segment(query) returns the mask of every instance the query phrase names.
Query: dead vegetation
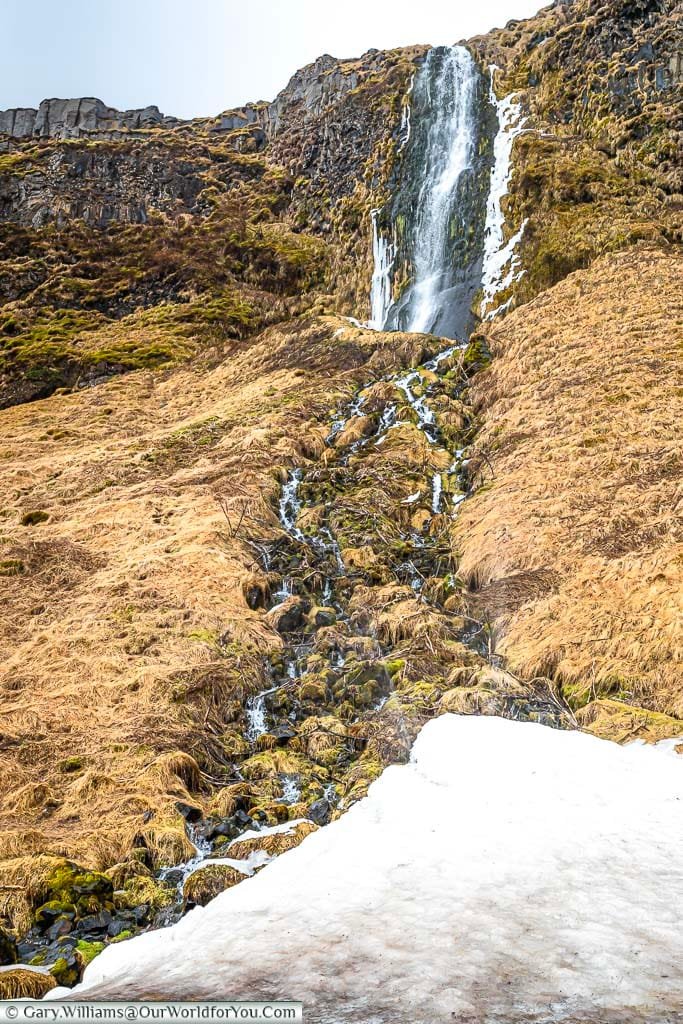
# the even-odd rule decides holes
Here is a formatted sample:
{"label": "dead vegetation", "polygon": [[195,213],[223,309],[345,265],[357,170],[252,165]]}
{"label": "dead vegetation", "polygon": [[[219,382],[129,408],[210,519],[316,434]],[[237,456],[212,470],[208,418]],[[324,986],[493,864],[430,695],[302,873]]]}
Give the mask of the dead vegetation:
{"label": "dead vegetation", "polygon": [[[560,682],[567,699],[576,706],[606,695],[683,719],[681,676],[683,593],[680,469],[683,459],[680,425],[683,415],[681,260],[677,253],[637,248],[598,260],[589,270],[577,272],[495,326],[488,335],[494,362],[478,379],[472,395],[482,426],[476,443],[487,452],[493,469],[472,499],[463,505],[452,539],[462,555],[460,574],[470,589],[469,602],[475,616],[492,618],[497,649],[523,677],[549,676]],[[669,730],[683,732],[683,723],[669,722]]]}
{"label": "dead vegetation", "polygon": [[[141,847],[151,868],[189,856],[182,819],[174,803],[208,804],[217,783],[231,782],[231,725],[247,697],[263,686],[263,653],[277,650],[281,640],[246,599],[257,565],[251,539],[277,537],[276,497],[285,468],[322,452],[327,414],[361,382],[421,358],[423,338],[391,338],[360,330],[337,318],[291,322],[268,332],[211,372],[198,365],[164,377],[141,371],[82,392],[4,411],[0,461],[2,489],[0,560],[22,566],[4,577],[0,598],[0,858],[48,853],[68,856],[98,868],[125,862],[131,849]],[[31,526],[21,525],[26,509],[44,509],[50,518]]]}

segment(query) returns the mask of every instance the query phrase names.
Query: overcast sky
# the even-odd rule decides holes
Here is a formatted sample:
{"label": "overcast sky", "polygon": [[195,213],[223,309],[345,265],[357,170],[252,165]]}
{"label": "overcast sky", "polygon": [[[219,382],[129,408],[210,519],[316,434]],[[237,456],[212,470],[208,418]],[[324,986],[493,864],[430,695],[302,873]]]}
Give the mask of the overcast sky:
{"label": "overcast sky", "polygon": [[325,52],[337,57],[355,57],[372,47],[387,48],[414,43],[449,44],[537,12],[545,0],[337,0],[331,3],[320,0],[1,0],[3,41],[0,63],[0,109],[18,106],[37,106],[42,98],[95,96],[120,109],[156,104],[166,113],[184,117],[214,114],[249,101],[274,98],[295,70]]}

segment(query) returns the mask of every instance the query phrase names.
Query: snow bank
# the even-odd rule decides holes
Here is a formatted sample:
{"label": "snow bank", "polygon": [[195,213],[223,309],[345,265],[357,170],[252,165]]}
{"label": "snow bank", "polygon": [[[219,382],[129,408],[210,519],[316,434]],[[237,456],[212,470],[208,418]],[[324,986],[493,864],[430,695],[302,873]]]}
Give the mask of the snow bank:
{"label": "snow bank", "polygon": [[680,925],[683,762],[639,745],[623,748],[587,735],[498,719],[447,715],[427,724],[417,739],[410,764],[388,768],[360,804],[254,876],[188,915],[174,927],[111,946],[92,963],[76,993],[84,997],[278,997],[304,1000],[306,1021],[345,1022],[450,1021],[516,1024],[520,1022],[652,1022],[678,1020],[683,1007],[683,934]]}

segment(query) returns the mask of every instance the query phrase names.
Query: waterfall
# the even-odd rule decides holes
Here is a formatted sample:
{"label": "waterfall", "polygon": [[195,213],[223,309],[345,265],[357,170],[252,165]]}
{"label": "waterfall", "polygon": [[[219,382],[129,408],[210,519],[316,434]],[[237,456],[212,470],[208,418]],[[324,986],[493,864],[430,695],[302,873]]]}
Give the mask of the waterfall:
{"label": "waterfall", "polygon": [[424,156],[424,175],[418,197],[416,227],[412,257],[414,278],[407,310],[406,330],[418,332],[431,332],[437,322],[445,294],[451,285],[450,233],[454,201],[457,197],[456,187],[463,173],[471,167],[475,150],[474,103],[477,70],[474,60],[465,48],[457,46],[447,50],[433,49],[428,53],[422,74],[418,76],[414,91],[425,90],[434,114],[428,131]]}
{"label": "waterfall", "polygon": [[398,182],[389,207],[383,211],[384,222],[393,225],[390,259],[381,267],[376,255],[373,286],[384,270],[388,279],[382,295],[390,298],[392,279],[409,282],[397,299],[384,311],[383,329],[432,333],[455,339],[466,337],[473,326],[472,305],[481,285],[485,214],[489,183],[494,122],[482,72],[465,46],[431,48],[413,80],[410,96],[410,121],[406,112],[400,129]]}
{"label": "waterfall", "polygon": [[493,85],[496,66],[492,64],[489,68],[490,78],[489,99],[496,111],[499,126],[494,145],[494,158],[487,206],[482,281],[483,296],[481,306],[481,316],[490,319],[503,309],[491,310],[495,297],[506,290],[519,276],[517,272],[519,261],[515,251],[525,229],[526,220],[517,232],[505,245],[504,240],[504,217],[502,211],[502,199],[507,194],[511,172],[511,157],[514,140],[523,130],[527,119],[521,117],[521,107],[512,93],[498,101]]}
{"label": "waterfall", "polygon": [[392,282],[391,275],[394,259],[394,247],[381,233],[378,223],[379,210],[375,209],[371,211],[373,234],[373,271],[371,287],[371,318],[367,326],[376,330],[382,330],[385,325],[388,311],[392,301]]}

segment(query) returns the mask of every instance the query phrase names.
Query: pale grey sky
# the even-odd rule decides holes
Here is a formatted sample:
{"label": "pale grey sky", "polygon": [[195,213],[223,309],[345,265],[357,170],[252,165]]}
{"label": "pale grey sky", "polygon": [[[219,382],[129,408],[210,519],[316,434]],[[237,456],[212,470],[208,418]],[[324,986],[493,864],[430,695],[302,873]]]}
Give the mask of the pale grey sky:
{"label": "pale grey sky", "polygon": [[0,109],[17,106],[36,106],[45,97],[97,96],[114,107],[127,108],[156,104],[166,113],[184,117],[215,114],[224,109],[260,99],[272,100],[296,69],[326,52],[338,57],[355,57],[371,47],[387,48],[414,43],[450,44],[517,18],[528,17],[544,5],[542,0],[338,0],[334,4],[317,0],[2,0],[3,51],[0,66]]}

